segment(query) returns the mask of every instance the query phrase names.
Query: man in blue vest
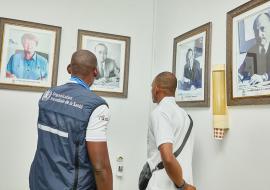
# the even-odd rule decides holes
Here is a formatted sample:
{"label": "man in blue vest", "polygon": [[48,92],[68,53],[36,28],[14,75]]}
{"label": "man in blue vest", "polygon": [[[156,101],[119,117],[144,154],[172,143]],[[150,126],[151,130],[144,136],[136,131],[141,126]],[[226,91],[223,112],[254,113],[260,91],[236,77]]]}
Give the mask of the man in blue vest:
{"label": "man in blue vest", "polygon": [[36,153],[30,170],[29,183],[31,190],[112,190],[112,173],[108,153],[106,135],[106,130],[110,117],[107,103],[100,97],[95,94],[89,89],[98,73],[97,68],[97,60],[94,54],[87,50],[79,50],[72,55],[71,62],[67,68],[69,74],[71,74],[71,78],[66,84],[48,89],[42,96],[39,102],[38,133],[38,140]]}

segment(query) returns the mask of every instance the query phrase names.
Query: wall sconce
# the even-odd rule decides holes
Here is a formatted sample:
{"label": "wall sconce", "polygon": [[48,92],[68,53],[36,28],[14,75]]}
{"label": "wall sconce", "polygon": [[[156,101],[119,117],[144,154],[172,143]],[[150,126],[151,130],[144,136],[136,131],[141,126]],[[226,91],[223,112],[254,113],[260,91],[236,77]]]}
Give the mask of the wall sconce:
{"label": "wall sconce", "polygon": [[214,138],[219,140],[223,139],[224,136],[229,128],[228,123],[228,115],[226,99],[226,88],[225,69],[225,65],[223,64],[215,64],[217,65],[213,65],[212,78],[212,84],[213,92],[212,90],[213,96],[213,122],[214,134]]}

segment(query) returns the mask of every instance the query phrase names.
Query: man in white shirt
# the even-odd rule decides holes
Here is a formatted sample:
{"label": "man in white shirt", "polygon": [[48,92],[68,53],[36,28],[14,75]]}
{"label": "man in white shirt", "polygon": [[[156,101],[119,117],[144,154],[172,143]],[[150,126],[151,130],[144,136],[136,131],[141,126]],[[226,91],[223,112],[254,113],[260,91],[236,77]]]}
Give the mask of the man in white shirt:
{"label": "man in white shirt", "polygon": [[174,153],[181,145],[189,127],[190,120],[186,112],[176,104],[174,96],[177,84],[177,80],[174,74],[167,72],[162,72],[156,76],[152,84],[152,96],[153,102],[158,104],[151,114],[148,133],[148,162],[152,171],[158,163],[162,161],[165,169],[154,171],[146,189],[149,190],[174,190],[179,189],[192,190],[196,188],[189,184],[193,184],[192,173],[192,163],[193,141],[193,134],[191,133],[181,153],[175,159]]}

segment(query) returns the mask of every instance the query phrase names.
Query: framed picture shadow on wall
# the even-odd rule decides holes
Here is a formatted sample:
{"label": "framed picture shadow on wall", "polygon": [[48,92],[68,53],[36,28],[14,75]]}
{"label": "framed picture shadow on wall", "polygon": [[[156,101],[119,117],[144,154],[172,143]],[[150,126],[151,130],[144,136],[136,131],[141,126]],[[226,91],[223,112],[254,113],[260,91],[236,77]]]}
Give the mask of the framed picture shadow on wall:
{"label": "framed picture shadow on wall", "polygon": [[92,52],[96,55],[97,59],[98,73],[96,79],[91,87],[91,89],[101,96],[107,96],[114,97],[127,98],[128,90],[129,61],[130,53],[130,37],[91,31],[79,30],[78,33],[78,40],[77,49],[84,49],[88,50]]}
{"label": "framed picture shadow on wall", "polygon": [[0,32],[1,36],[0,41],[1,46],[0,49],[0,88],[17,90],[40,91],[44,91],[48,88],[56,85],[57,82],[58,66],[60,45],[61,27],[37,23],[12,19],[6,18],[0,18]]}
{"label": "framed picture shadow on wall", "polygon": [[245,105],[268,104],[270,103],[270,1],[262,0],[252,0],[234,9],[227,13],[227,62],[226,66],[227,88],[227,105]]}
{"label": "framed picture shadow on wall", "polygon": [[211,22],[203,25],[181,35],[175,38],[174,37],[173,54],[173,72],[177,78],[177,87],[175,97],[178,105],[184,107],[209,107],[210,99],[210,85],[209,87],[210,79],[210,70],[211,40]]}

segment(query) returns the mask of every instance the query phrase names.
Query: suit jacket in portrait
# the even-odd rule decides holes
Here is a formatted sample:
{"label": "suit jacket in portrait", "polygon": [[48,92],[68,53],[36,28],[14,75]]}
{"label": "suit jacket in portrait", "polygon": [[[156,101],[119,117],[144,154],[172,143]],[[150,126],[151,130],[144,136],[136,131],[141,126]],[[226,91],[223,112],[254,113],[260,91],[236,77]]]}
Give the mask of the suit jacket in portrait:
{"label": "suit jacket in portrait", "polygon": [[108,58],[107,58],[103,64],[104,65],[98,65],[98,70],[99,72],[97,77],[96,78],[96,79],[103,78],[103,77],[108,78],[118,76],[120,70],[115,61],[115,60]]}
{"label": "suit jacket in portrait", "polygon": [[238,70],[239,74],[243,75],[242,76],[242,80],[250,80],[250,79],[254,73],[255,74],[262,75],[266,73],[268,74],[268,80],[270,80],[270,48],[268,45],[268,49],[266,53],[261,53],[260,50],[259,46],[257,44],[255,45],[247,51],[247,54],[244,61]]}
{"label": "suit jacket in portrait", "polygon": [[188,90],[189,90],[192,85],[196,87],[197,88],[201,88],[202,84],[202,76],[201,72],[200,63],[196,60],[194,58],[193,65],[192,69],[191,70],[189,64],[185,64],[184,69],[184,76],[185,78],[190,79],[190,83],[184,82],[183,87],[183,89]]}

